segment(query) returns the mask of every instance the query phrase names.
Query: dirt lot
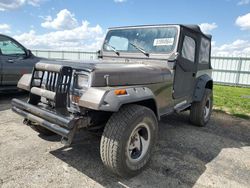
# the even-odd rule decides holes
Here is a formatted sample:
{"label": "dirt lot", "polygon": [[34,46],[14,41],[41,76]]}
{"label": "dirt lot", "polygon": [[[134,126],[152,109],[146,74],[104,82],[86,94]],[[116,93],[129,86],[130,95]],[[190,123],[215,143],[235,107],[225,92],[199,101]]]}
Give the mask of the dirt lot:
{"label": "dirt lot", "polygon": [[194,127],[188,123],[188,114],[184,113],[180,115],[172,115],[164,118],[160,123],[159,139],[152,159],[147,169],[141,174],[131,179],[127,179],[119,178],[113,175],[103,167],[99,154],[99,149],[100,137],[82,131],[78,133],[71,148],[64,148],[60,141],[60,136],[43,137],[29,127],[22,125],[22,118],[11,112],[9,102],[12,97],[26,99],[26,94],[5,94],[0,96],[0,187],[104,187],[194,187],[249,187],[250,183],[250,122],[246,120],[235,118],[222,113],[214,112],[211,120],[208,126],[204,128]]}

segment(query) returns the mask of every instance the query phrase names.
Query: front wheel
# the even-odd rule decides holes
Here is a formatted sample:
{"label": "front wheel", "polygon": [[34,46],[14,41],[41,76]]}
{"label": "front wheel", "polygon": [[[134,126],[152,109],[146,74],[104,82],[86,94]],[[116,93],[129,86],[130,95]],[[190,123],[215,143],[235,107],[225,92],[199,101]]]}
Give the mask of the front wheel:
{"label": "front wheel", "polygon": [[205,91],[202,100],[199,102],[193,102],[191,106],[190,115],[190,120],[194,125],[201,126],[205,126],[208,122],[210,118],[212,112],[213,102],[213,94],[211,89],[205,89]]}
{"label": "front wheel", "polygon": [[148,162],[154,145],[157,138],[158,130],[158,124],[157,120],[153,111],[148,108],[142,106],[136,105],[128,105],[121,108],[119,112],[113,114],[107,123],[104,130],[101,140],[100,150],[101,154],[101,158],[105,166],[118,175],[127,177],[136,175],[145,167]]}

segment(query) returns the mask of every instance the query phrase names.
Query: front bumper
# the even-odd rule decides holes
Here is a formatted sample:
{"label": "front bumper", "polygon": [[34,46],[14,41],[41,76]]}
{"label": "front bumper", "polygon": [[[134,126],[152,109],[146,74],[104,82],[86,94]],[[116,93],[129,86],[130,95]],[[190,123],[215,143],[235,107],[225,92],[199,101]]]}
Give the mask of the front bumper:
{"label": "front bumper", "polygon": [[22,116],[26,119],[36,123],[45,128],[57,134],[62,136],[65,144],[71,144],[75,131],[77,127],[77,118],[70,116],[72,115],[64,116],[62,114],[55,112],[57,111],[48,110],[44,108],[27,103],[23,101],[17,99],[13,99],[12,102],[12,110],[16,113]]}

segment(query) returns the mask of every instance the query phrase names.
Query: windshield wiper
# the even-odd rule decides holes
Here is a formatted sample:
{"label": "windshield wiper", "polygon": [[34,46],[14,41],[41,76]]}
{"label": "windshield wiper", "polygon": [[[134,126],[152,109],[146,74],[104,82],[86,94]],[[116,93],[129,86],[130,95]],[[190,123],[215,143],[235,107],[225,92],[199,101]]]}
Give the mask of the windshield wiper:
{"label": "windshield wiper", "polygon": [[145,51],[145,50],[138,46],[130,42],[128,43],[137,49],[141,52],[146,56],[149,57],[149,53]]}
{"label": "windshield wiper", "polygon": [[113,51],[119,56],[120,56],[120,54],[113,46],[106,42],[103,44],[109,46],[112,50]]}

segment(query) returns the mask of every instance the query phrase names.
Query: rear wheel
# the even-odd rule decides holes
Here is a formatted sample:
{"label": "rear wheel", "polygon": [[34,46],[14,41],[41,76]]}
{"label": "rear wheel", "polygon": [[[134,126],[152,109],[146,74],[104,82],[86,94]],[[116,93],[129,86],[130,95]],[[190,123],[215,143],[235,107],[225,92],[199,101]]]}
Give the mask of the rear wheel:
{"label": "rear wheel", "polygon": [[213,102],[213,94],[211,89],[205,89],[205,92],[203,97],[201,101],[200,102],[196,102],[192,103],[190,113],[190,120],[194,125],[201,126],[205,126],[208,122],[210,118],[212,112]]}
{"label": "rear wheel", "polygon": [[158,130],[158,124],[157,120],[153,111],[145,107],[137,105],[129,105],[121,108],[119,112],[113,114],[109,120],[106,125],[102,136],[100,150],[103,163],[107,167],[115,173],[121,176],[133,176],[137,174],[145,167],[148,162],[154,145],[157,138]]}

